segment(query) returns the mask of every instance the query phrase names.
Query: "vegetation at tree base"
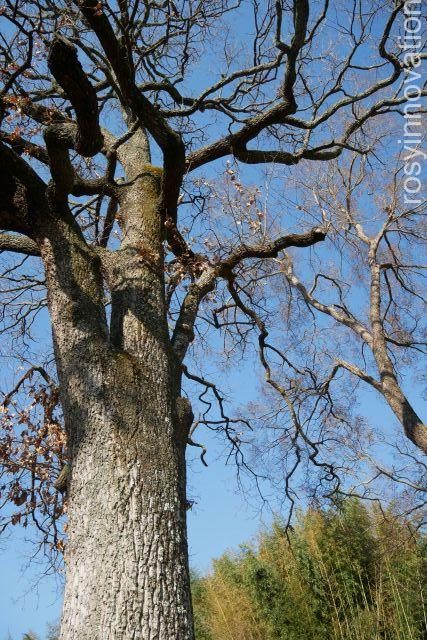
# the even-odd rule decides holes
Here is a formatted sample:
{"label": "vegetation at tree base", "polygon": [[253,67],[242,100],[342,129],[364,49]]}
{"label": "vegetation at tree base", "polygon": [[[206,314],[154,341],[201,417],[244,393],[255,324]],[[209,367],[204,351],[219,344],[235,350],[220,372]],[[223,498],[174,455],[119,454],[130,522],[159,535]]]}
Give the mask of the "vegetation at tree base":
{"label": "vegetation at tree base", "polygon": [[426,537],[417,531],[414,523],[404,522],[396,517],[391,509],[385,512],[376,507],[369,507],[354,499],[340,502],[330,509],[310,509],[299,517],[296,527],[287,532],[283,523],[276,521],[270,531],[261,535],[257,545],[242,546],[239,554],[228,553],[214,562],[213,571],[205,577],[193,576],[193,597],[197,640],[423,640],[426,624],[426,607],[423,601],[426,573]]}

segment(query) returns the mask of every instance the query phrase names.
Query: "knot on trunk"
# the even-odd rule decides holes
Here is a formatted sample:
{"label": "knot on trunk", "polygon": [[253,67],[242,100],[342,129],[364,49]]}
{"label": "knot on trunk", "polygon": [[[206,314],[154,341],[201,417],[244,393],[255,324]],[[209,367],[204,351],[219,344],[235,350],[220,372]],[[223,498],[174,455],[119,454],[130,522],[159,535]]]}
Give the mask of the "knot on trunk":
{"label": "knot on trunk", "polygon": [[56,490],[62,494],[67,493],[69,474],[69,465],[65,464],[62,469],[58,477],[53,485]]}
{"label": "knot on trunk", "polygon": [[194,417],[191,404],[187,398],[183,397],[178,397],[176,401],[177,430],[179,435],[180,441],[186,443]]}

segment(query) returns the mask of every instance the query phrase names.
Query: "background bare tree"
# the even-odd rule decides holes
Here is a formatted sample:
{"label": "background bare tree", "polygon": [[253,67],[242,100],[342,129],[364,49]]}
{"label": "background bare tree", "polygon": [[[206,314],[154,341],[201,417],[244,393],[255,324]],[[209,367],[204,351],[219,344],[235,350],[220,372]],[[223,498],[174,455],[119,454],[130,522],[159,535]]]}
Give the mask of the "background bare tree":
{"label": "background bare tree", "polygon": [[[287,250],[268,263],[260,262],[242,269],[224,291],[215,309],[212,323],[222,330],[227,356],[255,345],[270,390],[265,401],[249,407],[253,415],[262,416],[251,440],[254,447],[253,467],[270,476],[275,465],[286,482],[286,496],[293,505],[297,488],[312,500],[347,492],[372,499],[386,494],[386,481],[398,482],[404,490],[399,497],[406,512],[425,506],[426,468],[423,458],[425,428],[410,399],[421,407],[422,364],[425,351],[425,265],[420,263],[424,244],[424,202],[409,207],[405,202],[403,183],[405,176],[401,159],[385,164],[381,155],[390,156],[390,136],[381,135],[376,144],[376,159],[353,154],[315,170],[308,164],[293,178],[289,177],[288,203],[304,218],[327,225],[327,239],[306,255]],[[234,170],[230,186],[239,194],[233,203],[229,189],[215,195],[234,213],[237,224],[245,226],[252,235],[268,236],[268,224],[274,225],[274,194],[270,194],[271,208],[264,211],[260,189],[243,189]],[[377,402],[363,390],[364,384],[386,402],[392,410],[369,418],[371,401],[375,409]],[[396,432],[391,411],[403,429]],[[247,204],[253,198],[252,216]]]}
{"label": "background bare tree", "polygon": [[[348,282],[342,272],[338,277],[332,272],[316,272],[312,286],[306,287],[295,273],[292,259],[286,256],[282,263],[284,274],[289,285],[294,288],[310,308],[329,317],[349,329],[360,341],[365,360],[365,366],[337,358],[330,375],[323,383],[325,392],[340,369],[344,369],[370,385],[384,397],[403,427],[406,436],[423,451],[427,452],[426,429],[400,386],[396,367],[412,351],[422,354],[426,339],[423,333],[423,279],[425,267],[420,260],[424,243],[423,226],[424,203],[408,206],[403,199],[403,165],[393,171],[388,167],[385,180],[381,180],[380,172],[367,172],[366,161],[353,156],[347,166],[343,163],[331,167],[330,175],[322,176],[322,182],[312,186],[317,205],[332,213],[331,226],[335,226],[336,241],[350,252],[346,262],[355,266]],[[317,290],[322,279],[327,281],[328,296],[335,296],[336,302],[323,304],[317,297]],[[364,283],[369,294],[358,300],[357,285]],[[376,374],[370,375],[368,356],[369,350],[377,370]],[[367,309],[363,308],[368,298]]]}
{"label": "background bare tree", "polygon": [[[225,432],[239,457],[241,420],[227,418],[218,388],[183,364],[194,337],[200,306],[227,290],[236,309],[258,328],[263,366],[272,380],[264,353],[268,329],[242,293],[240,275],[260,263],[270,265],[289,247],[309,247],[324,240],[329,228],[302,217],[286,227],[277,221],[274,237],[250,235],[262,226],[262,216],[253,210],[257,197],[254,192],[247,202],[252,224],[242,231],[233,212],[215,216],[207,204],[209,175],[222,166],[214,161],[233,158],[224,168],[240,197],[247,192],[236,175],[234,165],[298,165],[333,160],[350,151],[365,155],[371,153],[367,124],[373,119],[391,117],[410,96],[401,84],[405,73],[415,63],[404,58],[397,39],[404,19],[404,2],[229,2],[225,0],[105,3],[92,0],[59,3],[6,1],[2,8],[2,124],[0,155],[2,250],[23,257],[5,267],[3,322],[24,362],[33,319],[47,303],[53,331],[54,361],[67,440],[68,476],[65,484],[68,513],[67,574],[60,640],[95,638],[193,639],[186,535],[185,448],[193,442],[193,410],[182,389],[182,375],[212,393],[220,405],[220,420],[200,420]],[[4,459],[15,462],[5,471],[19,475],[10,497],[21,513],[53,519],[63,505],[43,477],[40,455],[61,463],[64,444],[55,426],[61,418],[50,406],[55,394],[54,373],[36,363],[6,395]],[[45,377],[49,391],[31,390],[40,418],[34,425],[29,412],[12,412],[14,393],[35,374]],[[419,423],[405,430],[422,447],[426,441]],[[292,443],[298,458],[301,438],[309,436],[298,429]],[[244,21],[252,35],[244,38],[234,26]],[[35,427],[17,435],[16,420]],[[336,473],[326,461],[329,477]]]}

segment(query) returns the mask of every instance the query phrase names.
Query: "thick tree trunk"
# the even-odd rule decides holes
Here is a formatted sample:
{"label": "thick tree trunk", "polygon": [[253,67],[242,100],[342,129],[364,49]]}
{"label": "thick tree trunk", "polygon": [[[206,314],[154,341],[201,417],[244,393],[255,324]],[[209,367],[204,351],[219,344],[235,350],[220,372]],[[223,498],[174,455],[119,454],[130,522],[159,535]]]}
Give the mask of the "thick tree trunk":
{"label": "thick tree trunk", "polygon": [[150,391],[140,377],[138,368],[129,356],[122,355],[111,369],[103,387],[105,398],[100,402],[88,403],[88,425],[77,430],[81,437],[72,446],[72,473],[69,518],[69,541],[66,554],[67,577],[60,640],[189,640],[193,639],[187,552],[184,445],[175,426],[168,381],[160,378]]}
{"label": "thick tree trunk", "polygon": [[[66,549],[66,582],[60,640],[194,640],[186,537],[185,450],[189,425],[190,407],[178,399],[180,386],[177,362],[169,337],[165,309],[162,223],[157,208],[161,172],[150,164],[143,134],[134,136],[123,152],[122,162],[130,182],[119,204],[123,240],[117,252],[99,251],[87,246],[71,222],[65,209],[46,231],[39,246],[45,267],[63,412],[68,439],[70,475],[68,486],[68,539]],[[104,311],[103,282],[107,282],[112,298],[110,328]]]}

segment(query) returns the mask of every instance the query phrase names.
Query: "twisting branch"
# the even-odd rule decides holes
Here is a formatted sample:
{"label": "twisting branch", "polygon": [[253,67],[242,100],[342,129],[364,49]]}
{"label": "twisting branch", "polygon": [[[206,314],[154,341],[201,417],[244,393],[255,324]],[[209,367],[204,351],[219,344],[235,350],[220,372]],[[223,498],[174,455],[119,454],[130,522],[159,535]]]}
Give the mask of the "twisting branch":
{"label": "twisting branch", "polygon": [[7,407],[10,403],[14,396],[27,379],[31,379],[34,373],[39,373],[43,378],[49,386],[53,388],[55,386],[54,382],[51,377],[43,367],[39,366],[33,366],[25,372],[18,381],[13,389],[5,395],[1,407]]}
{"label": "twisting branch", "polygon": [[103,144],[103,138],[99,124],[97,94],[78,60],[76,48],[63,36],[56,34],[50,48],[48,58],[48,66],[53,76],[65,92],[76,114],[77,124],[77,131],[72,145],[76,152],[84,156],[92,156],[99,152]]}
{"label": "twisting branch", "polygon": [[[194,442],[191,437],[198,425],[203,424],[209,428],[215,430],[222,429],[225,433],[227,438],[232,446],[229,457],[234,454],[238,467],[242,467],[252,474],[253,472],[245,461],[244,455],[241,449],[241,440],[233,425],[240,424],[251,430],[251,425],[247,420],[240,418],[231,418],[225,413],[224,400],[216,385],[199,375],[190,372],[186,366],[182,364],[182,371],[185,377],[199,384],[204,387],[204,391],[199,395],[199,400],[208,407],[199,419],[194,424],[190,432],[189,444],[203,449],[201,457],[203,464],[207,465],[204,459],[206,449],[204,446]],[[220,420],[209,420],[208,415],[212,408],[212,403],[204,398],[208,391],[211,391],[218,405],[220,416]]]}
{"label": "twisting branch", "polygon": [[300,420],[292,398],[285,388],[273,377],[266,353],[268,349],[280,354],[276,348],[272,348],[266,341],[269,334],[265,323],[256,312],[243,301],[236,287],[234,275],[230,274],[228,281],[228,288],[233,299],[239,309],[252,320],[258,331],[259,356],[265,375],[265,380],[283,399],[288,409],[294,429],[294,436],[292,442],[292,446],[295,451],[296,459],[294,465],[287,475],[286,480],[286,494],[292,506],[294,502],[289,484],[301,461],[302,447],[298,442],[300,438],[309,451],[308,458],[316,467],[324,469],[326,473],[324,479],[329,483],[334,483],[328,495],[335,493],[339,488],[341,481],[336,472],[333,464],[319,460],[320,450],[318,444],[309,437]]}
{"label": "twisting branch", "polygon": [[202,272],[198,279],[190,285],[181,307],[178,319],[175,326],[172,338],[172,346],[178,358],[182,363],[189,346],[194,338],[194,328],[200,304],[205,296],[213,289],[218,278],[228,279],[230,272],[238,265],[245,260],[256,258],[261,259],[275,258],[284,249],[292,246],[299,247],[307,247],[324,240],[326,236],[326,230],[319,228],[315,228],[308,232],[300,234],[290,234],[282,236],[271,242],[267,242],[259,245],[242,245],[234,250],[227,258],[211,264],[207,261],[198,265]]}
{"label": "twisting branch", "polygon": [[185,169],[185,151],[180,135],[171,128],[154,106],[136,86],[132,61],[126,48],[117,38],[108,19],[100,7],[97,0],[76,0],[76,4],[79,8],[96,35],[105,53],[113,71],[120,90],[120,98],[123,106],[131,122],[139,121],[152,136],[164,153],[164,167],[162,181],[162,200],[160,206],[160,210],[164,220],[170,219],[176,222],[179,191]]}
{"label": "twisting branch", "polygon": [[229,270],[233,269],[241,262],[246,259],[255,258],[263,259],[272,258],[276,258],[280,252],[289,247],[308,247],[324,240],[328,231],[324,229],[317,227],[308,232],[300,234],[290,234],[282,236],[271,242],[267,242],[261,245],[244,245],[238,248],[227,258],[220,263],[219,269],[221,273],[225,273]]}

